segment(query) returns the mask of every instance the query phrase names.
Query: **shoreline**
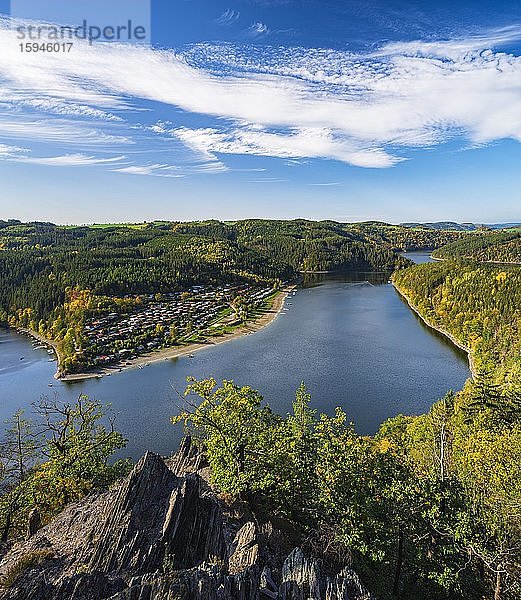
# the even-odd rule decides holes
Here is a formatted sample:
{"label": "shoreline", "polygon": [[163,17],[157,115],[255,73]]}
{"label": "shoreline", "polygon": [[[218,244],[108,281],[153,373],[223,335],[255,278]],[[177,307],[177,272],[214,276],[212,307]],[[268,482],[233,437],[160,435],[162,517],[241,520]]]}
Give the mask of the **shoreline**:
{"label": "shoreline", "polygon": [[475,366],[473,357],[470,349],[461,342],[456,339],[454,335],[442,328],[432,323],[423,315],[419,311],[413,304],[407,295],[401,290],[398,287],[393,280],[390,281],[397,292],[406,302],[411,310],[423,321],[425,325],[441,334],[451,341],[453,345],[462,350],[467,354],[468,363],[472,378],[475,379],[477,372]]}
{"label": "shoreline", "polygon": [[516,262],[494,261],[486,261],[478,260],[474,258],[466,256],[461,256],[457,258],[443,258],[435,257],[431,255],[430,258],[435,261],[441,262],[448,261],[456,261],[462,259],[473,262],[477,264],[487,264],[501,266],[521,266],[521,262]]}
{"label": "shoreline", "polygon": [[57,362],[57,371],[55,375],[59,372],[60,362],[61,364],[61,358],[57,346],[56,342],[52,341],[33,331],[25,328],[17,327],[9,327],[9,329],[12,329],[21,335],[25,335],[39,342],[49,348],[49,350],[53,349],[52,350]]}
{"label": "shoreline", "polygon": [[55,379],[67,382],[81,381],[116,374],[134,368],[143,368],[153,363],[172,359],[193,354],[204,349],[213,347],[259,331],[274,321],[283,310],[285,301],[291,292],[296,288],[297,284],[288,284],[282,288],[274,298],[270,309],[254,320],[248,321],[243,325],[237,327],[234,331],[215,338],[210,338],[205,342],[192,343],[185,346],[172,346],[150,353],[145,354],[126,360],[127,364],[115,363],[111,365],[100,367],[92,371],[71,374],[57,377],[58,371],[55,375]]}

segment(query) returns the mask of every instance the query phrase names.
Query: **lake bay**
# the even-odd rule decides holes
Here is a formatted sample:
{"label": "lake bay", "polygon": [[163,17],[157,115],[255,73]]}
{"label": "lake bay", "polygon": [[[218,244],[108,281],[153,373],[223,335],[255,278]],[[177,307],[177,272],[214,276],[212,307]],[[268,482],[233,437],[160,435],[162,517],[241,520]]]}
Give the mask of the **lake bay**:
{"label": "lake bay", "polygon": [[[142,369],[132,369],[107,377],[72,383],[53,380],[56,362],[49,362],[47,351],[33,348],[30,340],[13,332],[0,329],[0,418],[7,419],[17,408],[25,408],[29,417],[32,403],[42,395],[57,396],[62,400],[72,400],[81,393],[110,404],[117,415],[117,426],[130,441],[123,454],[137,458],[147,449],[168,455],[175,450],[181,435],[180,428],[171,426],[168,418],[177,412],[178,393],[184,390],[187,377],[227,379],[258,389],[274,411],[288,413],[296,389],[303,380],[307,385],[317,411],[331,414],[336,406],[342,406],[361,434],[373,434],[385,419],[400,414],[417,414],[427,411],[432,403],[450,389],[459,390],[469,375],[467,356],[441,336],[424,325],[388,282],[388,274],[348,273],[342,275],[309,277],[295,294],[288,297],[283,311],[273,322],[257,333],[197,352],[193,358],[185,357],[153,363]],[[429,259],[427,253],[407,253],[419,263]]]}

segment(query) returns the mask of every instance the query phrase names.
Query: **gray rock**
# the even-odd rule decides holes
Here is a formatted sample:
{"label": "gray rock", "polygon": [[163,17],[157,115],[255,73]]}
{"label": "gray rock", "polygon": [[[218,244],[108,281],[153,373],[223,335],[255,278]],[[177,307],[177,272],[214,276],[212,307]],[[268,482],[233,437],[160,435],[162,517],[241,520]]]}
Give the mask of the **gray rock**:
{"label": "gray rock", "polygon": [[166,461],[150,452],[141,459],[127,478],[111,490],[91,495],[80,502],[69,506],[53,521],[7,551],[0,563],[0,576],[15,569],[32,553],[42,557],[38,564],[21,571],[12,586],[0,591],[0,598],[9,600],[179,600],[371,600],[354,572],[347,568],[333,577],[325,576],[320,559],[308,557],[298,548],[289,553],[287,541],[269,522],[258,527],[244,514],[241,522],[225,516],[225,510],[200,475],[207,466],[204,457],[191,445],[190,440],[185,440],[176,456]]}
{"label": "gray rock", "polygon": [[185,477],[171,495],[166,516],[164,522],[160,541],[168,556],[172,557],[174,566],[178,569],[185,569],[197,566],[211,558],[224,564],[227,557],[227,549],[224,541],[222,513],[215,499],[207,497],[201,497],[200,490],[200,479],[198,475],[192,474]]}
{"label": "gray rock", "polygon": [[184,437],[176,454],[165,461],[170,469],[178,476],[181,477],[191,473],[195,473],[208,466],[205,455],[192,443],[190,436]]}
{"label": "gray rock", "polygon": [[154,570],[161,565],[163,558],[162,540],[163,536],[163,528],[168,510],[170,497],[176,492],[180,481],[158,455],[148,452],[139,462],[117,492],[112,506],[100,523],[95,535],[96,540],[88,567],[89,571],[114,572],[127,572],[133,574],[138,574]]}
{"label": "gray rock", "polygon": [[280,600],[320,600],[325,597],[324,583],[320,573],[320,568],[319,561],[315,559],[305,557],[301,549],[296,548],[288,557],[284,563],[282,570],[282,583],[280,587],[279,596]]}
{"label": "gray rock", "polygon": [[259,548],[257,543],[256,530],[254,523],[248,521],[237,533],[232,544],[231,553],[228,563],[228,570],[230,574],[238,574],[257,563]]}
{"label": "gray rock", "polygon": [[328,580],[326,587],[325,600],[371,600],[371,596],[362,584],[357,574],[351,568],[345,568],[332,580]]}

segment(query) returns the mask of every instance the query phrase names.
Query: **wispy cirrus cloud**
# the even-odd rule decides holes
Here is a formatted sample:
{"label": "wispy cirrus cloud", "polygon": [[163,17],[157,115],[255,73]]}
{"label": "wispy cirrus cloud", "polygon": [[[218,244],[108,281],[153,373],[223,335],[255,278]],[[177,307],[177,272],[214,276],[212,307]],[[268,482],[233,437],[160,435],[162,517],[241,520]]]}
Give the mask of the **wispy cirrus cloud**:
{"label": "wispy cirrus cloud", "polygon": [[104,165],[121,162],[127,158],[124,155],[104,158],[100,157],[90,156],[83,154],[69,154],[57,156],[33,156],[30,149],[17,146],[11,146],[0,143],[0,160],[47,166],[69,167],[72,166],[83,166]]}
{"label": "wispy cirrus cloud", "polygon": [[336,137],[333,131],[319,128],[302,129],[288,133],[279,133],[271,131],[259,131],[242,128],[229,133],[222,133],[214,129],[195,129],[181,128],[174,131],[175,135],[189,146],[211,156],[215,154],[248,154],[260,156],[272,156],[295,159],[302,158],[317,158],[332,159],[348,163],[356,166],[377,168],[388,167],[402,159],[394,157],[376,148],[365,149],[362,145]]}
{"label": "wispy cirrus cloud", "polygon": [[37,140],[45,142],[60,144],[68,144],[80,146],[97,146],[101,148],[117,145],[128,145],[133,143],[132,138],[127,135],[121,135],[115,131],[111,131],[102,126],[79,121],[72,119],[54,118],[16,113],[2,114],[0,111],[0,137],[5,139],[30,140]]}
{"label": "wispy cirrus cloud", "polygon": [[521,30],[520,24],[517,24],[480,33],[475,33],[466,37],[462,37],[432,41],[392,42],[385,44],[382,48],[368,54],[370,58],[394,56],[413,56],[434,57],[457,60],[471,52],[491,51],[492,48],[519,41]]}
{"label": "wispy cirrus cloud", "polygon": [[[253,53],[248,46],[200,44],[182,53],[113,44],[100,46],[77,43],[73,54],[43,57],[19,52],[13,31],[0,26],[0,136],[14,146],[31,135],[48,142],[118,148],[135,145],[135,164],[122,166],[120,172],[153,175],[175,172],[169,168],[182,166],[183,172],[219,172],[226,169],[221,156],[248,155],[277,157],[285,160],[326,159],[366,168],[387,168],[407,159],[410,149],[431,148],[452,139],[461,139],[463,145],[484,144],[507,137],[521,142],[521,57],[497,50],[497,46],[521,38],[521,27],[516,26],[459,39],[385,44],[372,52],[356,54],[328,49],[286,48],[264,48]],[[132,110],[148,101],[173,107],[174,122],[167,127],[159,124],[140,127]],[[139,149],[154,147],[160,143],[161,150],[184,147],[188,154],[166,163],[157,156],[152,161],[139,156]],[[207,123],[204,127],[183,123],[183,115],[196,115]],[[39,117],[25,113],[28,107]],[[62,155],[79,153],[71,150]]]}
{"label": "wispy cirrus cloud", "polygon": [[111,169],[115,172],[134,175],[150,175],[155,176],[177,178],[185,176],[179,172],[179,168],[175,166],[166,164],[156,164],[132,165]]}
{"label": "wispy cirrus cloud", "polygon": [[57,166],[61,167],[78,166],[83,166],[104,165],[122,161],[127,157],[123,156],[119,156],[107,158],[102,158],[80,154],[68,154],[60,156],[44,157],[27,156],[25,155],[16,157],[16,161],[27,163],[48,166]]}
{"label": "wispy cirrus cloud", "polygon": [[229,26],[237,22],[240,18],[240,11],[230,8],[225,10],[216,21],[220,25],[225,26]]}
{"label": "wispy cirrus cloud", "polygon": [[208,162],[202,162],[198,164],[189,164],[175,165],[156,163],[152,163],[136,165],[130,165],[118,167],[110,170],[116,172],[135,175],[145,175],[163,177],[179,178],[193,174],[216,173],[229,170],[223,164],[218,161],[210,161]]}

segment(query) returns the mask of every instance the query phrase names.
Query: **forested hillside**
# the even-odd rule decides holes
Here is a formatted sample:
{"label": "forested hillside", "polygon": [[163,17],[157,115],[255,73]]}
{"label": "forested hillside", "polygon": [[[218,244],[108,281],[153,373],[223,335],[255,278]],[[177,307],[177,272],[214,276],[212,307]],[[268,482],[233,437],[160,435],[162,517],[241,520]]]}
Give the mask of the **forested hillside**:
{"label": "forested hillside", "polygon": [[400,251],[431,250],[438,248],[455,241],[467,238],[469,233],[463,230],[437,230],[427,226],[418,224],[413,226],[397,225],[392,225],[380,222],[371,221],[369,222],[350,224],[346,226],[351,230],[360,231],[375,243],[379,243],[390,244],[395,250]]}
{"label": "forested hillside", "polygon": [[[327,415],[317,415],[304,385],[298,389],[291,415],[274,414],[255,390],[229,382],[191,381],[186,393],[186,403],[172,421],[180,423],[206,453],[214,489],[231,514],[239,507],[258,522],[273,521],[290,533],[293,543],[337,568],[351,563],[378,600],[485,600],[519,600],[521,590],[521,267],[448,260],[396,270],[392,280],[413,306],[431,325],[448,332],[471,352],[476,373],[460,392],[449,392],[423,416],[398,416],[384,423],[375,437],[359,436],[350,421],[349,408]],[[192,255],[207,257],[204,242],[221,251],[216,277],[260,277],[259,273],[234,271],[235,261],[260,255],[268,266],[292,273],[333,257],[328,251],[337,244],[340,257],[355,257],[371,235],[380,239],[388,226],[381,224],[344,225],[331,223],[303,224],[250,221],[231,224],[210,222],[112,228],[54,230],[52,225],[42,235],[68,236],[72,249],[79,254],[99,249],[101,239],[112,239],[114,248],[127,249],[129,239],[141,239],[134,247],[186,248],[179,240],[196,240]],[[7,432],[4,462],[10,465],[0,500],[0,523],[5,539],[22,534],[36,501],[43,505],[42,518],[47,521],[67,504],[97,487],[109,484],[126,465],[107,466],[110,453],[124,442],[118,435],[96,427],[102,408],[83,399],[77,407],[67,407],[73,418],[63,421],[57,405],[39,407],[47,423],[59,428],[66,443],[62,452],[54,450],[52,435],[41,447],[51,448],[50,459],[35,450],[31,426],[18,414]],[[25,239],[4,255],[42,252],[16,224]],[[382,257],[394,256],[386,245],[382,253],[367,251],[363,259],[374,268]],[[70,311],[80,310],[82,294],[76,293]],[[59,293],[60,278],[46,277]],[[91,269],[107,268],[100,259]],[[103,452],[99,453],[97,436],[101,436]],[[21,279],[31,281],[31,269]],[[233,247],[238,254],[226,254]]]}
{"label": "forested hillside", "polygon": [[349,421],[349,409],[337,409],[334,415],[317,415],[304,386],[298,390],[292,413],[284,417],[272,413],[255,390],[228,382],[193,381],[189,388],[186,408],[176,418],[207,451],[214,485],[229,498],[245,498],[255,509],[282,517],[298,530],[301,542],[317,554],[342,560],[348,555],[370,590],[380,599],[479,600],[517,600],[521,593],[521,269],[442,262],[415,266],[392,275],[396,286],[407,295],[412,305],[432,324],[447,331],[470,348],[477,371],[461,392],[449,392],[423,416],[399,416],[386,422],[374,438],[359,436]]}
{"label": "forested hillside", "polygon": [[521,264],[521,229],[498,233],[491,233],[479,236],[468,236],[437,250],[433,255],[436,258],[468,258],[482,262],[512,263]]}
{"label": "forested hillside", "polygon": [[[451,395],[434,405],[429,415],[393,419],[382,428],[382,432],[398,443],[405,453],[415,473],[422,477],[434,477],[450,494],[446,504],[439,507],[438,517],[448,520],[445,524],[435,526],[443,539],[450,540],[451,552],[464,550],[468,556],[468,566],[475,564],[478,569],[476,580],[482,582],[489,598],[519,598],[521,594],[521,267],[496,267],[477,263],[445,261],[441,263],[418,265],[393,275],[395,285],[426,320],[434,326],[448,332],[469,349],[475,368],[475,375],[456,396]],[[474,598],[473,592],[469,588],[463,598]]]}
{"label": "forested hillside", "polygon": [[[391,271],[408,263],[395,252],[395,246],[367,227],[358,228],[332,222],[247,220],[234,223],[213,221],[182,223],[157,222],[148,224],[67,227],[44,223],[0,222],[0,322],[32,330],[55,343],[61,358],[60,371],[66,373],[107,360],[114,362],[119,352],[134,352],[136,348],[175,343],[180,334],[185,336],[201,322],[200,314],[189,315],[192,322],[168,322],[149,332],[131,331],[129,340],[108,340],[106,335],[99,335],[100,343],[88,338],[87,332],[95,330],[99,322],[110,315],[123,315],[141,309],[154,300],[199,286],[215,289],[226,284],[270,287],[294,278],[302,271],[329,271],[344,270]],[[208,305],[205,310],[205,322],[211,326]]]}
{"label": "forested hillside", "polygon": [[415,266],[392,275],[395,285],[411,302],[428,321],[446,330],[470,350],[477,370],[496,371],[500,367],[504,383],[521,377],[521,268],[507,266],[503,267],[472,263],[459,263],[444,261]]}
{"label": "forested hillside", "polygon": [[442,221],[440,222],[414,223],[401,223],[405,227],[409,227],[414,228],[423,227],[436,230],[451,231],[476,231],[479,227],[478,225],[471,223],[459,223],[451,221]]}

